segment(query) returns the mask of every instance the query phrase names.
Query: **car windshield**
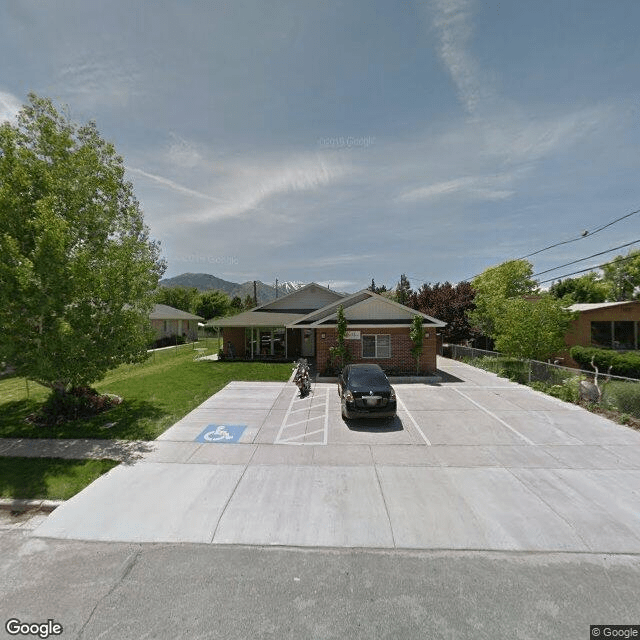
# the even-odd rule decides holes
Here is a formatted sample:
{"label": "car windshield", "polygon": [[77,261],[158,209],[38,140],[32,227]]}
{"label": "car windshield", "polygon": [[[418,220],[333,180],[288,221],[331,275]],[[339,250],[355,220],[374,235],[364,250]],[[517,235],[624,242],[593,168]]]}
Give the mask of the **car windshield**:
{"label": "car windshield", "polygon": [[384,386],[388,385],[388,381],[383,371],[377,368],[355,368],[350,372],[349,379],[349,383],[360,386],[369,385],[380,385]]}

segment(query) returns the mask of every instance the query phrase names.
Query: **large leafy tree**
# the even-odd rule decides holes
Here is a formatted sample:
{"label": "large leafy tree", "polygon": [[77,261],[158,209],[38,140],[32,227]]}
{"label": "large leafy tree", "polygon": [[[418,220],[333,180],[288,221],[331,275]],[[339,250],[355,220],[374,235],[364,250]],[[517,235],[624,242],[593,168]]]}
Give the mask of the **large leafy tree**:
{"label": "large leafy tree", "polygon": [[610,285],[599,278],[596,272],[591,272],[582,276],[558,281],[550,287],[549,292],[552,296],[558,299],[565,298],[571,299],[572,303],[596,303],[605,302],[610,291]]}
{"label": "large leafy tree", "polygon": [[432,284],[427,283],[422,285],[419,290],[410,296],[408,304],[413,308],[447,323],[446,327],[441,329],[444,342],[457,343],[473,337],[475,333],[470,324],[467,313],[475,308],[474,299],[475,293],[469,282],[461,282],[454,286],[450,282]]}
{"label": "large leafy tree", "polygon": [[229,313],[231,306],[231,301],[228,295],[223,292],[215,290],[200,293],[197,297],[194,308],[194,312],[198,315],[208,320],[217,317],[223,316]]}
{"label": "large leafy tree", "polygon": [[568,300],[559,300],[548,294],[544,294],[535,299],[527,299],[520,297],[510,298],[501,303],[501,312],[495,319],[495,344],[498,351],[516,357],[543,361],[566,348],[564,339],[574,315],[567,310]]}
{"label": "large leafy tree", "polygon": [[630,250],[626,256],[619,255],[611,262],[602,266],[604,282],[610,287],[610,300],[617,301],[631,300],[638,297],[636,290],[640,285],[640,250]]}
{"label": "large leafy tree", "polygon": [[152,294],[165,267],[156,242],[152,241],[130,183],[125,180],[123,160],[100,136],[94,123],[78,126],[57,111],[50,100],[31,95],[14,123],[0,124],[0,359],[16,367],[17,373],[64,394],[75,386],[91,384],[119,364],[144,360],[150,333],[149,313],[152,303]]}
{"label": "large leafy tree", "polygon": [[167,305],[186,312],[193,312],[197,303],[199,295],[198,289],[194,287],[186,287],[182,286],[168,287],[163,286],[158,288],[154,295],[155,302]]}
{"label": "large leafy tree", "polygon": [[503,303],[508,299],[522,297],[535,292],[537,288],[536,282],[531,278],[533,271],[531,263],[526,260],[512,260],[490,268],[474,278],[472,284],[475,294],[474,300],[476,308],[467,314],[471,323],[481,334],[495,338],[497,334],[496,327],[496,321],[502,314]]}

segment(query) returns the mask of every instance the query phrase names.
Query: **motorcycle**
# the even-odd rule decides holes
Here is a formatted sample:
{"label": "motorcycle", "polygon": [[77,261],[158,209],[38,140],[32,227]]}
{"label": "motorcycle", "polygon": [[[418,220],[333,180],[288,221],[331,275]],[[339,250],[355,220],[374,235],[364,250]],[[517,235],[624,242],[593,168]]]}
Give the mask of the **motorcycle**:
{"label": "motorcycle", "polygon": [[297,361],[295,369],[294,381],[300,392],[300,397],[304,397],[310,393],[311,387],[308,364],[306,360],[301,358]]}

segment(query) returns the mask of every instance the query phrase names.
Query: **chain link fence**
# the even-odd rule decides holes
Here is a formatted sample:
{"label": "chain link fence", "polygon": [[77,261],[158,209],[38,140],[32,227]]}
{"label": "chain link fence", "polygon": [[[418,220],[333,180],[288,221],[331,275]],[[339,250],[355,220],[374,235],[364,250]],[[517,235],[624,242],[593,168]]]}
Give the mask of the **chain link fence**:
{"label": "chain link fence", "polygon": [[640,419],[640,380],[620,376],[608,375],[606,371],[600,371],[598,377],[598,387],[594,386],[595,371],[587,371],[541,361],[512,358],[498,352],[490,351],[459,345],[448,345],[451,357],[519,383],[531,386],[563,400],[577,403],[581,400],[599,402],[603,407],[632,415]]}

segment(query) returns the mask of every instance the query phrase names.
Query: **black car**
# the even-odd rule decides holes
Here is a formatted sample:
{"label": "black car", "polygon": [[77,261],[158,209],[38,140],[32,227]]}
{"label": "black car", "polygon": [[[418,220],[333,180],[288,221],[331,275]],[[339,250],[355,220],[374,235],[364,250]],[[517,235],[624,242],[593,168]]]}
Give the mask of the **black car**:
{"label": "black car", "polygon": [[338,382],[338,391],[341,398],[342,417],[346,419],[361,417],[374,417],[389,418],[395,416],[397,405],[395,393],[386,375],[379,365],[373,364],[355,364],[344,367]]}

